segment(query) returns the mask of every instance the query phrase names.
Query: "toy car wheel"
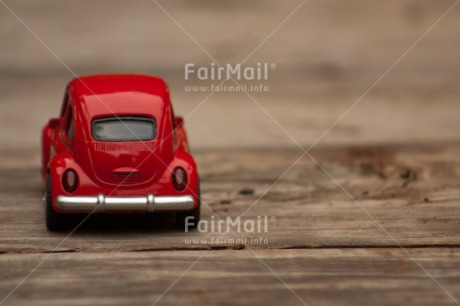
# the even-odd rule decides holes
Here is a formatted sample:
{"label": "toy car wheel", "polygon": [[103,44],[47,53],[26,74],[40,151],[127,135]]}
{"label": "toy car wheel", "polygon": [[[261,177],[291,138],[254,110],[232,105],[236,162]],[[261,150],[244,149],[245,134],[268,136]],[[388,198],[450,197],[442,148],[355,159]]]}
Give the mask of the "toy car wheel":
{"label": "toy car wheel", "polygon": [[46,209],[45,207],[46,219],[46,226],[49,231],[62,231],[68,229],[71,225],[71,216],[68,216],[60,214],[55,211],[52,206],[52,200],[51,179],[49,173],[46,178],[45,195],[45,201]]}
{"label": "toy car wheel", "polygon": [[[197,193],[198,199],[198,204],[196,208],[194,210],[185,212],[177,212],[176,215],[176,223],[179,228],[185,228],[187,223],[190,229],[191,228],[196,228],[200,220],[201,201],[200,188],[200,184],[198,180],[198,189]],[[186,219],[189,217],[194,217],[192,218]]]}

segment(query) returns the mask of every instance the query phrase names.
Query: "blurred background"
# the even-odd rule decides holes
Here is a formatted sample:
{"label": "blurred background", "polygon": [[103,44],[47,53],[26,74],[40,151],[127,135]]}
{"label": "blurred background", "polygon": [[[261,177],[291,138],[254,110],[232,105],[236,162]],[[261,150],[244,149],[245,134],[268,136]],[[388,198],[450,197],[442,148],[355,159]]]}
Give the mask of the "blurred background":
{"label": "blurred background", "polygon": [[[176,113],[185,117],[192,148],[267,147],[296,146],[287,133],[304,146],[311,144],[429,29],[454,2],[445,0],[360,1],[351,0],[303,1],[186,0],[164,1],[134,0],[67,1],[51,0],[32,1],[16,0],[0,3],[0,150],[31,152],[31,162],[39,164],[40,130],[49,118],[58,114],[66,83],[75,76],[100,73],[138,73],[158,75],[166,79],[169,84]],[[460,7],[456,7],[431,30],[317,145],[376,143],[432,143],[458,140],[460,136],[460,34]],[[261,82],[242,81],[243,84],[263,84],[269,90],[247,94],[240,92],[187,92],[185,86],[217,84],[213,81],[184,80],[184,67],[187,63],[210,67],[212,58],[223,65],[236,64],[246,59],[245,65],[252,66],[262,63],[274,64],[277,68],[269,70],[269,79]],[[236,85],[230,81],[226,85]]]}

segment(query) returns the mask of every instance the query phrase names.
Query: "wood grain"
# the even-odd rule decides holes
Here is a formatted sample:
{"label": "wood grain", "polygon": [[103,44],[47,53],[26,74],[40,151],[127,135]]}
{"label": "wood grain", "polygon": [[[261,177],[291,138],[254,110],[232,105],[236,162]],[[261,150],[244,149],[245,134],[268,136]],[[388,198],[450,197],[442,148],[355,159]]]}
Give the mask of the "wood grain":
{"label": "wood grain", "polygon": [[[0,231],[0,297],[4,296],[45,258],[45,263],[6,301],[5,305],[28,305],[33,298],[37,305],[89,304],[94,305],[144,305],[153,303],[191,265],[197,261],[161,300],[161,304],[272,304],[302,305],[298,297],[309,305],[403,304],[422,305],[437,305],[453,303],[460,296],[460,231],[459,204],[460,144],[435,146],[395,146],[325,147],[312,152],[312,156],[348,191],[349,195],[336,185],[310,157],[304,156],[277,182],[278,178],[301,156],[300,150],[211,150],[195,152],[201,173],[203,198],[203,218],[208,221],[244,215],[243,220],[253,220],[260,216],[269,216],[268,233],[202,233],[198,231],[187,233],[174,228],[171,215],[165,214],[153,217],[133,216],[96,216],[86,222],[73,235],[48,233],[45,228],[38,167],[5,167],[0,170]],[[253,243],[259,237],[264,243]]]}

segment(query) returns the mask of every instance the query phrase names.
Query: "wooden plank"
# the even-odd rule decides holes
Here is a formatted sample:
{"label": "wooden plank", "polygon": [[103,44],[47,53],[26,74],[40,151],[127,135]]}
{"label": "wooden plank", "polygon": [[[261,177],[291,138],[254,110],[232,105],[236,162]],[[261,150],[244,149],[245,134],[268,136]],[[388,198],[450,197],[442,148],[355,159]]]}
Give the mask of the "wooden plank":
{"label": "wooden plank", "polygon": [[[448,305],[453,303],[431,279],[399,249],[334,249],[312,250],[255,250],[256,256],[249,250],[136,252],[94,252],[53,254],[4,305],[29,305],[33,299],[35,305],[150,305],[161,297],[160,305],[240,304],[245,305],[302,305],[301,299],[309,305]],[[460,249],[445,248],[409,249],[410,254],[431,273],[444,288],[457,297],[460,295]],[[0,282],[0,296],[4,296],[39,262],[45,258],[46,254],[5,254],[0,256],[2,275]],[[284,282],[286,286],[264,266],[265,262]],[[164,292],[179,278],[174,287],[163,296]],[[199,259],[188,272],[183,272]]]}
{"label": "wooden plank", "polygon": [[[258,248],[273,248],[362,246],[458,246],[460,242],[458,187],[455,176],[460,164],[459,146],[448,146],[435,152],[422,148],[344,148],[324,149],[313,153],[319,161],[350,193],[356,201],[351,200],[311,159],[305,157],[288,172],[272,189],[267,190],[277,179],[301,154],[297,151],[222,151],[200,152],[196,154],[201,171],[203,198],[203,218],[209,221],[230,217],[234,219],[248,210],[243,220],[257,220],[257,216],[268,217],[268,232],[261,235],[268,240],[267,244],[252,246]],[[0,192],[2,199],[0,218],[2,234],[0,238],[0,252],[50,252],[64,238],[66,234],[50,234],[45,229],[38,168],[0,169]],[[188,248],[206,248],[207,245],[184,245],[184,239],[192,237],[209,239],[221,237],[236,237],[222,233],[185,233],[174,228],[170,214],[151,219],[118,217],[110,218],[97,218],[70,237],[57,248],[83,251]],[[240,233],[241,238],[260,238],[260,233]]]}

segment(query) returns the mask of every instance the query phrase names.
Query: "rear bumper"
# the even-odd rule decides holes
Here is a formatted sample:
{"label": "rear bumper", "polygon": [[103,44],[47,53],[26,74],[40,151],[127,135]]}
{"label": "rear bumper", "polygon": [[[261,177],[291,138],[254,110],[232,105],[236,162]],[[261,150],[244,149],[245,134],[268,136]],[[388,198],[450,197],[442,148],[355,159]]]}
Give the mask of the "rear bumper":
{"label": "rear bumper", "polygon": [[152,213],[156,211],[186,211],[190,210],[196,205],[193,197],[189,195],[177,196],[156,196],[149,194],[144,197],[106,197],[101,194],[97,196],[58,196],[56,199],[56,207],[61,210],[67,212],[79,212],[83,213],[96,212],[124,212],[139,212]]}

